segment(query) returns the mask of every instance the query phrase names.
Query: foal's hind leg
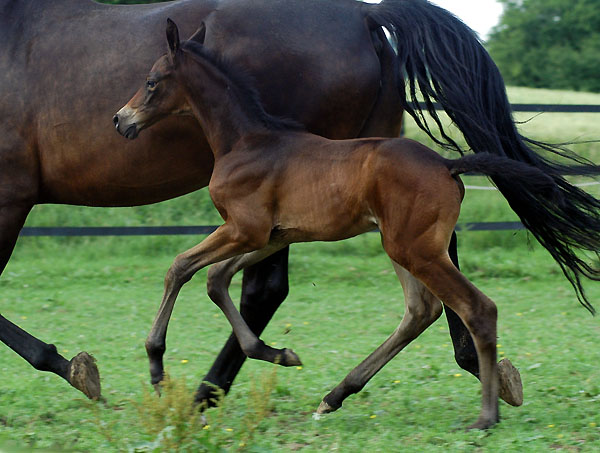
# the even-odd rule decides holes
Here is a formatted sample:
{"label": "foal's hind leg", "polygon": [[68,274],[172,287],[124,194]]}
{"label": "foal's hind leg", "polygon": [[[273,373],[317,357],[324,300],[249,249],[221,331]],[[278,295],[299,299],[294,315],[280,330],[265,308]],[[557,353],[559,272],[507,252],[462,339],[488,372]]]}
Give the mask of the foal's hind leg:
{"label": "foal's hind leg", "polygon": [[452,263],[448,255],[444,254],[438,259],[427,258],[423,257],[412,258],[411,272],[429,288],[439,299],[443,301],[459,315],[469,330],[473,338],[479,359],[479,370],[482,389],[482,403],[481,412],[477,421],[468,428],[475,429],[486,429],[499,421],[498,400],[498,372],[496,360],[496,333],[497,309],[494,303],[461,274]]}
{"label": "foal's hind leg", "polygon": [[327,395],[323,399],[317,411],[320,414],[334,411],[341,407],[344,400],[351,394],[358,393],[375,374],[412,341],[416,338],[441,315],[442,309],[441,304],[422,283],[417,280],[404,268],[393,261],[394,268],[403,287],[405,303],[405,312],[400,325],[389,338],[344,378],[345,379]]}
{"label": "foal's hind leg", "polygon": [[232,278],[239,270],[252,265],[264,259],[287,245],[287,244],[272,242],[263,249],[237,256],[215,264],[209,269],[207,279],[207,287],[208,295],[223,312],[232,326],[235,335],[243,352],[248,357],[267,361],[285,366],[294,366],[301,365],[300,359],[294,352],[288,349],[276,349],[266,345],[254,334],[235,307],[228,290]]}
{"label": "foal's hind leg", "polygon": [[[455,353],[455,360],[460,367],[479,378],[479,369],[477,353],[471,336],[468,330],[460,318],[452,309],[445,305],[444,310],[446,316]],[[508,404],[515,406],[520,406],[523,402],[523,390],[522,383],[519,371],[514,367],[508,358],[504,358],[498,363],[500,384],[499,396]],[[459,269],[456,234],[454,231],[449,248],[449,255],[454,265]]]}

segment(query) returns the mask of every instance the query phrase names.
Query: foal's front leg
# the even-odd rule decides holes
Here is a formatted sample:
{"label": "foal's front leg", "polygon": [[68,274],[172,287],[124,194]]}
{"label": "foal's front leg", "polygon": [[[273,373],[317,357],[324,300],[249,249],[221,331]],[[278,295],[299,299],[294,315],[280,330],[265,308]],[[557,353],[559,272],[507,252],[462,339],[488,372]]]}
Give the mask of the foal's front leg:
{"label": "foal's front leg", "polygon": [[231,258],[213,265],[209,270],[207,278],[207,291],[209,296],[213,301],[224,313],[231,325],[242,350],[247,357],[266,361],[285,366],[299,366],[301,362],[297,355],[290,349],[276,349],[266,345],[251,330],[233,303],[228,291],[232,277],[239,271],[260,261],[287,246],[285,243],[271,242],[262,249]]}
{"label": "foal's front leg", "polygon": [[[289,246],[255,264],[244,268],[243,273],[240,306],[240,313],[250,328],[259,337],[275,313],[287,296],[289,288],[288,283],[288,266]],[[227,394],[247,357],[241,349],[235,334],[231,333],[224,346],[198,388],[194,401],[202,407],[212,407],[219,397],[219,393],[216,389]]]}
{"label": "foal's front leg", "polygon": [[166,348],[166,334],[168,325],[177,296],[183,285],[192,278],[195,273],[204,267],[213,263],[218,262],[249,251],[247,242],[235,238],[240,237],[235,227],[225,223],[199,244],[183,253],[178,255],[166,274],[164,295],[146,342],[146,348],[150,363],[151,382],[158,390],[157,386],[164,376],[163,357]]}

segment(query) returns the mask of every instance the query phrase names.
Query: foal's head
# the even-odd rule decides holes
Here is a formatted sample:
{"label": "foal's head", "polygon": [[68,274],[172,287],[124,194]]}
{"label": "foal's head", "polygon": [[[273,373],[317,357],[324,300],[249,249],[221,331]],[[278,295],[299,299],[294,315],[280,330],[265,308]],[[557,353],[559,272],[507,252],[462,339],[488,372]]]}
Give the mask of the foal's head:
{"label": "foal's head", "polygon": [[[115,114],[113,121],[118,132],[129,139],[134,139],[138,136],[139,132],[166,117],[172,115],[191,115],[191,109],[186,99],[182,87],[176,80],[174,76],[176,55],[180,50],[180,40],[176,25],[169,18],[167,29],[168,53],[157,60],[148,75],[144,84],[135,94],[128,103]],[[202,39],[204,29],[200,29],[191,39]]]}

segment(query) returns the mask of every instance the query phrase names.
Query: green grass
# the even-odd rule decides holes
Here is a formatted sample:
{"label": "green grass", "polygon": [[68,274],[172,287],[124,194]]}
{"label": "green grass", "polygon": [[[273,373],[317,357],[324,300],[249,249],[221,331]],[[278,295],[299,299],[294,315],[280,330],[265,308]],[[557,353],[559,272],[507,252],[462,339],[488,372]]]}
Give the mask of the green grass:
{"label": "green grass", "polygon": [[[244,367],[222,407],[207,411],[208,430],[185,412],[186,401],[209,368],[230,331],[226,319],[205,295],[205,272],[201,272],[182,290],[170,325],[165,363],[174,383],[173,397],[157,401],[150,392],[144,342],[162,294],[163,276],[175,255],[199,242],[200,237],[21,238],[0,283],[0,313],[47,342],[52,342],[68,358],[85,349],[98,359],[105,402],[90,402],[55,375],[38,372],[7,348],[0,349],[0,451],[149,451],[164,448],[175,437],[183,451],[366,451],[519,451],[598,451],[600,447],[600,354],[597,344],[600,326],[577,302],[574,293],[548,254],[535,244],[528,246],[526,232],[464,232],[459,234],[460,263],[465,274],[499,305],[499,357],[509,357],[521,371],[525,388],[525,403],[520,409],[501,404],[502,422],[486,433],[459,430],[474,420],[479,410],[479,383],[456,366],[445,320],[438,321],[385,368],[359,394],[349,398],[342,409],[317,421],[311,417],[323,396],[395,329],[403,314],[402,291],[374,233],[336,244],[304,244],[292,246],[290,269],[290,295],[263,335],[265,342],[295,349],[305,363],[303,369],[285,369],[251,360]],[[177,225],[214,224],[220,221],[205,190],[164,203],[136,208],[92,208],[39,205],[32,214],[27,225]],[[550,141],[589,140],[597,133],[597,114],[542,114],[523,126],[527,134]],[[460,222],[517,220],[498,192],[467,190]],[[509,89],[513,102],[585,103],[582,96],[536,90]],[[577,150],[597,162],[598,144],[586,144]],[[592,303],[600,297],[598,284],[586,285]],[[466,177],[466,185],[489,186],[485,178]],[[406,134],[426,142],[408,123]],[[239,298],[240,279],[236,276],[231,291]],[[162,426],[156,418],[159,413],[168,414]],[[589,188],[599,197],[598,185]]]}
{"label": "green grass", "polygon": [[[502,423],[488,433],[466,433],[458,430],[475,419],[479,405],[479,383],[458,368],[454,360],[445,320],[439,320],[376,376],[359,395],[349,398],[342,409],[316,422],[311,416],[323,396],[393,331],[403,315],[401,291],[386,257],[380,251],[378,235],[367,235],[339,244],[305,244],[294,246],[291,257],[291,294],[263,335],[266,342],[295,349],[305,363],[303,369],[277,369],[277,381],[272,390],[269,410],[246,447],[249,451],[325,451],[337,449],[348,451],[386,451],[400,443],[406,451],[546,451],[550,449],[593,451],[600,447],[600,421],[597,409],[600,398],[599,352],[595,342],[600,332],[599,322],[579,306],[569,286],[543,251],[519,247],[508,251],[500,248],[470,253],[469,240],[478,233],[463,233],[461,239],[465,272],[499,305],[499,355],[509,357],[522,372],[526,402],[520,409],[501,405]],[[160,299],[163,274],[173,255],[119,256],[98,254],[90,261],[86,250],[76,247],[60,247],[45,238],[45,254],[24,239],[5,273],[1,302],[3,314],[46,341],[52,341],[66,357],[86,349],[98,359],[106,403],[92,403],[55,376],[37,372],[6,348],[0,352],[0,444],[64,451],[126,451],[136,446],[153,444],[157,437],[146,433],[138,409],[149,389],[147,367],[143,343]],[[204,294],[203,271],[183,289],[170,326],[165,364],[173,379],[186,379],[190,394],[209,367],[230,330],[225,319]],[[207,414],[211,434],[199,429],[198,445],[215,445],[235,451],[247,434],[246,416],[257,404],[251,398],[252,382],[261,382],[273,372],[274,365],[253,361],[246,363],[222,409],[211,409]],[[588,285],[592,301],[600,296],[597,285]],[[135,239],[121,238],[124,255]],[[236,278],[232,292],[239,293],[240,283]],[[188,239],[180,239],[180,249],[187,246]]]}

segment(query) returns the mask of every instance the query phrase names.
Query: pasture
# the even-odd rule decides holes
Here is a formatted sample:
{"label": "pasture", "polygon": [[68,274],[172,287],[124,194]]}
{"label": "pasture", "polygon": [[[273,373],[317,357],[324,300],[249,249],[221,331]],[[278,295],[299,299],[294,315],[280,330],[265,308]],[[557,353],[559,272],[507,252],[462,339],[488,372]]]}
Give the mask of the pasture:
{"label": "pasture", "polygon": [[[597,451],[600,447],[600,353],[597,346],[600,324],[578,304],[571,288],[547,253],[535,244],[528,244],[526,232],[463,232],[458,235],[462,270],[499,306],[498,357],[508,356],[522,373],[525,405],[515,409],[501,402],[501,423],[488,432],[465,432],[459,429],[473,421],[479,405],[479,383],[456,365],[445,319],[441,318],[385,368],[359,394],[349,398],[339,411],[316,420],[311,416],[324,395],[391,333],[401,320],[403,308],[401,288],[375,234],[368,234],[342,243],[294,245],[290,257],[290,295],[261,337],[268,343],[295,349],[305,366],[287,369],[248,360],[222,406],[206,412],[208,427],[202,428],[199,420],[183,421],[176,417],[186,412],[185,394],[191,395],[229,334],[228,322],[205,294],[205,272],[201,272],[181,292],[169,330],[165,364],[176,388],[159,401],[151,395],[144,342],[162,294],[163,275],[175,255],[199,241],[194,237],[103,238],[22,238],[1,280],[0,313],[46,341],[53,342],[66,357],[85,349],[98,359],[105,401],[91,403],[59,378],[35,371],[6,347],[0,350],[0,449],[55,451],[161,451],[174,440],[183,451],[365,451],[579,451]],[[28,225],[154,225],[213,224],[219,221],[204,191],[154,206],[112,209],[36,206]],[[590,140],[596,137],[597,114],[543,114],[522,126],[527,135],[550,141]],[[468,190],[459,222],[517,220],[497,192]],[[512,102],[600,103],[599,95],[516,89],[510,92]],[[584,144],[574,149],[599,163],[599,144]],[[171,417],[162,425],[152,417],[157,406],[172,402],[174,407],[162,411]],[[600,295],[599,284],[585,285],[593,303]],[[464,177],[466,185],[488,185],[482,177]],[[428,143],[408,122],[406,134]],[[239,276],[232,287],[239,292]],[[524,112],[519,120],[535,116]],[[600,196],[598,185],[589,189]]]}

